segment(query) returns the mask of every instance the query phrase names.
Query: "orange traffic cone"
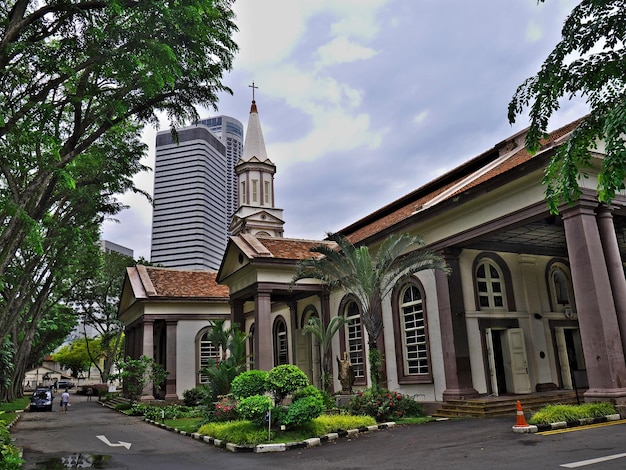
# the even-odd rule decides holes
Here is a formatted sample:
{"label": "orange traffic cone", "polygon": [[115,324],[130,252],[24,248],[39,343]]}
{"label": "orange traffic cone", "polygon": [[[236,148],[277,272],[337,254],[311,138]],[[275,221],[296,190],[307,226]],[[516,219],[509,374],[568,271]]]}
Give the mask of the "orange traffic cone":
{"label": "orange traffic cone", "polygon": [[523,410],[522,409],[521,403],[518,399],[517,404],[517,422],[515,426],[516,427],[527,427],[528,425],[525,419]]}

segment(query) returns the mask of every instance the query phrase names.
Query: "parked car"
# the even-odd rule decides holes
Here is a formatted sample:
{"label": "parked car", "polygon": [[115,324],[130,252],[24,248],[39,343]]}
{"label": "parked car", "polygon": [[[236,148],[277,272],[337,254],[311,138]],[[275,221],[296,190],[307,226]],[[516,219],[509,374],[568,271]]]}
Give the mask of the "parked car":
{"label": "parked car", "polygon": [[75,385],[74,383],[69,380],[63,379],[62,380],[58,380],[57,385],[57,389],[62,390],[67,388],[68,389],[72,389]]}
{"label": "parked car", "polygon": [[51,390],[47,388],[37,388],[33,393],[30,403],[29,411],[43,410],[52,411],[53,405],[53,401],[54,397]]}

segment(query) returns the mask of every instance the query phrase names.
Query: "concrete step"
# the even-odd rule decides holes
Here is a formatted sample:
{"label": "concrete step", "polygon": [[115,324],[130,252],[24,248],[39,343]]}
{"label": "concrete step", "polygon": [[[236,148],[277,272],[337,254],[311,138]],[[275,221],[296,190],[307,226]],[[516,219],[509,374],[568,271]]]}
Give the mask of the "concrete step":
{"label": "concrete step", "polygon": [[481,418],[509,415],[514,416],[517,412],[517,401],[519,400],[523,409],[526,414],[531,414],[548,404],[577,404],[576,392],[561,391],[553,393],[545,393],[523,396],[489,397],[466,400],[449,400],[441,405],[438,409],[432,416],[443,418],[458,418],[462,417]]}

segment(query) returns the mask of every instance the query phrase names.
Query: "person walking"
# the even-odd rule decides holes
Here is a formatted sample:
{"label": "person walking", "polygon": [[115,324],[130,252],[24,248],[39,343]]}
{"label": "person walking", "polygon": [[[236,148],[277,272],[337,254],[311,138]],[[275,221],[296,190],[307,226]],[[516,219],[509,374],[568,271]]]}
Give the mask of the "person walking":
{"label": "person walking", "polygon": [[90,387],[88,387],[86,393],[87,397],[87,401],[90,402],[92,398],[93,393],[93,389]]}
{"label": "person walking", "polygon": [[61,411],[66,415],[67,411],[69,404],[69,392],[67,388],[66,388],[64,392],[62,393],[61,398]]}

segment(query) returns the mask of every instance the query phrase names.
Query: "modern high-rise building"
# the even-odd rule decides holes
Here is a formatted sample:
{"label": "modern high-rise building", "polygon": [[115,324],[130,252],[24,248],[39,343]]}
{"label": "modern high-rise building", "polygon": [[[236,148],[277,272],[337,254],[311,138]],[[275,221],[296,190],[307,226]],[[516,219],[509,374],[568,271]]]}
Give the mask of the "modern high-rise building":
{"label": "modern high-rise building", "polygon": [[229,224],[232,216],[238,207],[238,195],[237,178],[234,169],[243,152],[244,133],[242,123],[236,119],[228,116],[217,116],[206,119],[199,120],[197,124],[207,126],[215,136],[219,138],[226,147],[226,157],[227,163],[226,186],[227,214],[227,224]]}
{"label": "modern high-rise building", "polygon": [[167,267],[174,267],[186,269],[218,269],[226,246],[231,218],[237,207],[237,179],[234,167],[243,151],[243,125],[235,119],[226,115],[200,121],[196,124],[177,130],[177,143],[169,130],[157,133],[154,184],[154,205],[152,227],[151,262]]}

